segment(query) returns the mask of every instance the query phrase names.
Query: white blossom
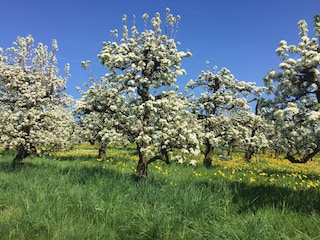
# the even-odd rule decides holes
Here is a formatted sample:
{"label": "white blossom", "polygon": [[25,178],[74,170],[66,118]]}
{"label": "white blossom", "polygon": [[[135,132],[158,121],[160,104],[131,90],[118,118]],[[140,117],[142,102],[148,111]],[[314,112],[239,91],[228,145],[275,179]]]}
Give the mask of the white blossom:
{"label": "white blossom", "polygon": [[[57,63],[55,55],[58,48],[57,41],[53,39],[51,51],[48,51],[48,47],[40,43],[34,48],[34,40],[30,34],[26,37],[18,37],[12,48],[10,46],[5,53],[1,52],[0,61],[0,103],[1,107],[0,124],[0,142],[5,145],[18,151],[18,156],[22,153],[25,157],[33,153],[37,153],[70,146],[73,138],[71,135],[75,128],[74,120],[70,111],[66,108],[71,106],[72,102],[72,98],[64,93],[68,76],[69,64],[65,66],[66,73],[65,77],[58,76],[58,72]],[[15,160],[19,161],[23,161],[23,157]]]}
{"label": "white blossom", "polygon": [[[118,42],[106,42],[98,57],[103,65],[111,72],[103,78],[95,86],[84,92],[76,110],[83,120],[93,121],[92,117],[86,116],[93,114],[97,117],[94,125],[96,133],[106,139],[115,131],[124,139],[136,143],[140,158],[137,169],[137,174],[141,176],[146,173],[140,173],[141,165],[147,165],[147,160],[153,156],[160,156],[165,159],[175,149],[179,149],[187,154],[200,152],[200,142],[201,128],[193,114],[187,108],[187,100],[176,92],[177,87],[176,82],[179,75],[187,74],[181,67],[181,61],[186,57],[190,56],[189,52],[178,51],[172,35],[166,35],[162,33],[162,23],[159,12],[151,20],[151,29],[147,29],[148,14],[142,16],[144,23],[144,31],[138,33],[137,26],[132,26],[130,35],[128,26],[124,25],[122,37]],[[178,18],[167,12],[166,21],[168,32],[175,32],[175,28]],[[107,119],[102,123],[98,120],[102,118]],[[125,25],[128,20],[125,16]],[[116,89],[115,94],[111,89]],[[166,91],[163,89],[171,89]]]}
{"label": "white blossom", "polygon": [[[267,77],[264,78],[265,84],[271,97],[264,102],[265,107],[264,115],[274,122],[274,136],[272,140],[274,147],[287,153],[287,157],[290,161],[297,162],[301,161],[306,162],[311,156],[319,151],[318,145],[320,138],[319,125],[320,121],[319,116],[320,107],[319,82],[319,76],[320,56],[318,51],[319,47],[317,39],[308,37],[308,30],[306,21],[302,20],[298,23],[300,30],[300,35],[301,39],[297,46],[291,45],[288,47],[286,41],[281,41],[277,50],[278,54],[282,57],[282,63],[279,64],[280,69],[278,72],[270,71]],[[316,27],[320,16],[315,16],[315,28]]]}
{"label": "white blossom", "polygon": [[190,160],[189,164],[193,166],[196,166],[197,162],[197,161],[193,159],[191,160]]}

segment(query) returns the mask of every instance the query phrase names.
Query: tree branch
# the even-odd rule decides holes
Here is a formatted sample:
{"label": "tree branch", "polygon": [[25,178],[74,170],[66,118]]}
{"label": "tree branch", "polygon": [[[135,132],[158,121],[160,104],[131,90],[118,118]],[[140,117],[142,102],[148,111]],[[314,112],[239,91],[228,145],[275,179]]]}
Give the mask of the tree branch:
{"label": "tree branch", "polygon": [[287,159],[292,163],[306,163],[318,153],[320,152],[320,147],[318,147],[314,149],[313,152],[310,153],[305,155],[300,159],[297,159],[288,152],[286,156],[286,160]]}

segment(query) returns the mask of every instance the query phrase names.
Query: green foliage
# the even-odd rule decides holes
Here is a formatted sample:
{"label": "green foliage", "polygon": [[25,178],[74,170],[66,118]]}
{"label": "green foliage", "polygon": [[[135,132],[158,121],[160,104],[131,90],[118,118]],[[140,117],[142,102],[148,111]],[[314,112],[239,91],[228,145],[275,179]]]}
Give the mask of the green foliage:
{"label": "green foliage", "polygon": [[[4,239],[315,239],[319,237],[320,223],[320,188],[309,188],[305,185],[297,189],[287,185],[288,181],[299,180],[299,176],[305,174],[304,181],[311,177],[315,183],[320,176],[312,172],[297,172],[296,178],[289,178],[290,169],[281,171],[271,164],[267,165],[261,157],[260,163],[244,165],[237,161],[237,154],[234,155],[235,160],[225,163],[215,159],[213,168],[208,170],[201,166],[191,166],[175,163],[168,165],[159,161],[150,166],[151,176],[143,181],[133,182],[134,170],[137,161],[136,150],[129,147],[128,150],[117,148],[110,148],[104,163],[92,155],[84,157],[78,156],[71,161],[68,155],[64,158],[62,154],[51,158],[35,158],[27,162],[20,171],[12,171],[10,161],[13,153],[3,152],[0,158],[0,236]],[[273,176],[274,182],[269,181]],[[257,181],[250,181],[253,177]]]}

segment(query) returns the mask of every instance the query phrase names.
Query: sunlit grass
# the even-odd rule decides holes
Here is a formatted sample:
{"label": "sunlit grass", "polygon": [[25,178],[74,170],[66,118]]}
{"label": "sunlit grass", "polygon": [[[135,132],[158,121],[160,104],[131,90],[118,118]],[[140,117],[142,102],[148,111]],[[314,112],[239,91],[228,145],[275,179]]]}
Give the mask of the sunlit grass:
{"label": "sunlit grass", "polygon": [[12,153],[0,152],[0,239],[319,239],[320,223],[319,156],[306,164],[295,165],[282,158],[275,159],[268,154],[259,156],[259,161],[247,162],[243,161],[243,153],[239,151],[233,154],[233,160],[227,161],[221,160],[216,153],[211,170],[204,168],[201,163],[202,156],[190,157],[198,163],[194,166],[189,166],[189,160],[182,164],[174,162],[168,165],[160,161],[150,164],[148,177],[145,181],[135,182],[134,174],[138,159],[137,153],[134,147],[123,148],[112,146],[108,148],[105,161],[97,158],[98,153],[97,146],[83,144],[69,151],[61,152],[46,158],[28,158],[24,168],[18,171],[11,171]]}
{"label": "sunlit grass", "polygon": [[[281,156],[276,158],[267,153],[259,155],[259,161],[254,160],[250,162],[243,161],[243,153],[241,151],[233,153],[232,160],[221,160],[217,154],[214,158],[213,167],[209,171],[201,166],[202,156],[191,157],[196,160],[197,166],[188,166],[188,163],[183,164],[175,163],[168,165],[163,162],[155,162],[149,166],[149,174],[155,178],[163,176],[170,179],[169,175],[173,175],[173,179],[181,174],[191,173],[190,177],[211,181],[217,178],[223,178],[232,182],[243,182],[258,185],[269,185],[281,187],[286,187],[295,190],[300,190],[320,187],[320,157],[318,156],[311,161],[304,164],[292,164]],[[100,167],[103,169],[110,169],[118,170],[125,173],[134,173],[138,159],[137,154],[133,148],[124,149],[120,148],[110,148],[107,152],[107,158],[103,161],[97,158],[97,147],[82,144],[73,150],[56,153],[58,158],[78,157],[87,158],[81,163],[87,167]]]}

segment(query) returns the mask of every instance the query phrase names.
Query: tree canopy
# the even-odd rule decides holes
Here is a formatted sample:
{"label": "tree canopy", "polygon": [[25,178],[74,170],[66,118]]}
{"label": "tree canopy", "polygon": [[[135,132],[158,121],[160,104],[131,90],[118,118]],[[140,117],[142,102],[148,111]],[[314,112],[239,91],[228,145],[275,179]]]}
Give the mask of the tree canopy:
{"label": "tree canopy", "polygon": [[227,146],[231,148],[234,146],[239,146],[247,148],[250,146],[255,149],[259,146],[261,147],[266,146],[265,138],[262,132],[253,134],[253,128],[256,132],[259,128],[258,123],[262,123],[258,116],[254,115],[249,104],[253,101],[257,101],[262,94],[263,88],[255,86],[254,82],[246,82],[237,80],[231,72],[226,68],[222,68],[219,72],[215,66],[213,70],[202,71],[196,80],[191,80],[188,84],[189,89],[201,88],[201,96],[193,98],[193,110],[201,124],[204,138],[204,142],[206,147],[204,161],[205,166],[210,167],[211,165],[213,152],[215,147]]}
{"label": "tree canopy", "polygon": [[[307,23],[303,20],[299,21],[300,41],[297,45],[289,45],[285,40],[281,40],[276,51],[281,60],[279,68],[270,70],[264,78],[265,87],[259,87],[253,82],[240,81],[226,68],[201,71],[196,80],[190,80],[187,86],[190,94],[179,92],[177,81],[178,77],[187,73],[180,65],[184,59],[191,56],[191,52],[179,50],[179,44],[175,39],[177,33],[180,16],[174,16],[167,7],[164,19],[157,13],[150,19],[147,13],[142,15],[142,28],[140,32],[135,17],[132,25],[128,27],[128,17],[124,14],[122,32],[111,30],[111,40],[105,42],[97,58],[107,71],[100,79],[89,78],[89,88],[80,90],[81,96],[73,108],[73,99],[65,93],[67,80],[69,76],[69,65],[65,65],[65,76],[59,76],[56,55],[58,48],[57,41],[53,39],[51,49],[41,43],[35,44],[32,36],[20,37],[6,50],[0,49],[0,144],[15,149],[17,153],[13,163],[15,167],[28,156],[72,145],[74,134],[87,141],[100,143],[101,158],[105,157],[106,146],[111,143],[135,144],[139,158],[136,170],[137,178],[146,178],[148,170],[148,165],[157,160],[169,163],[173,158],[181,160],[183,155],[195,155],[200,153],[201,146],[204,145],[204,166],[211,167],[215,148],[227,148],[229,155],[233,146],[245,150],[245,160],[250,161],[251,157],[262,149],[267,148],[285,153],[287,159],[294,163],[304,163],[320,152],[320,80],[319,76],[320,56],[320,15],[314,16],[315,37],[309,38]],[[91,61],[82,61],[82,66],[87,70]],[[196,89],[201,90],[199,95],[192,93]],[[76,127],[74,117],[78,123]]]}
{"label": "tree canopy", "polygon": [[265,111],[265,115],[274,121],[276,129],[280,135],[279,144],[286,153],[287,159],[294,163],[305,163],[320,151],[320,130],[319,126],[320,116],[320,81],[319,77],[320,55],[319,39],[320,35],[320,17],[318,14],[314,19],[316,37],[310,38],[308,34],[308,28],[307,23],[303,20],[299,21],[300,37],[300,42],[296,45],[288,45],[285,40],[280,41],[277,51],[278,56],[283,60],[279,65],[280,71],[270,70],[268,74],[264,79],[268,92],[272,97],[266,100],[263,105],[263,111]]}
{"label": "tree canopy", "polygon": [[111,31],[115,41],[104,42],[102,50],[98,56],[101,64],[110,70],[99,82],[95,82],[89,90],[83,93],[83,97],[80,101],[82,106],[88,112],[95,111],[107,114],[114,128],[136,144],[139,155],[139,161],[136,173],[138,177],[145,177],[147,173],[147,167],[149,163],[159,159],[169,162],[169,156],[172,149],[179,148],[185,151],[194,153],[199,150],[199,139],[196,135],[200,132],[197,123],[187,109],[187,100],[176,92],[177,87],[176,82],[178,76],[186,73],[180,66],[181,62],[185,57],[191,56],[190,52],[178,51],[177,45],[174,39],[175,28],[180,17],[172,15],[169,8],[166,12],[166,33],[163,32],[160,14],[156,13],[151,19],[151,29],[146,28],[149,17],[146,13],[142,17],[144,21],[144,29],[140,34],[135,24],[128,30],[126,14],[123,18],[124,25],[121,39],[118,40],[118,30]]}
{"label": "tree canopy", "polygon": [[0,48],[0,107],[1,111],[0,120],[0,142],[6,146],[17,150],[17,155],[14,160],[14,165],[23,162],[24,158],[32,154],[38,154],[49,149],[66,146],[70,144],[70,138],[74,125],[73,117],[67,107],[71,107],[72,98],[64,93],[68,76],[69,65],[66,66],[66,76],[62,77],[58,76],[57,60],[55,54],[58,49],[57,41],[53,39],[51,51],[48,51],[48,47],[39,42],[35,48],[33,36],[29,35],[26,37],[18,37],[13,46],[4,51]]}

